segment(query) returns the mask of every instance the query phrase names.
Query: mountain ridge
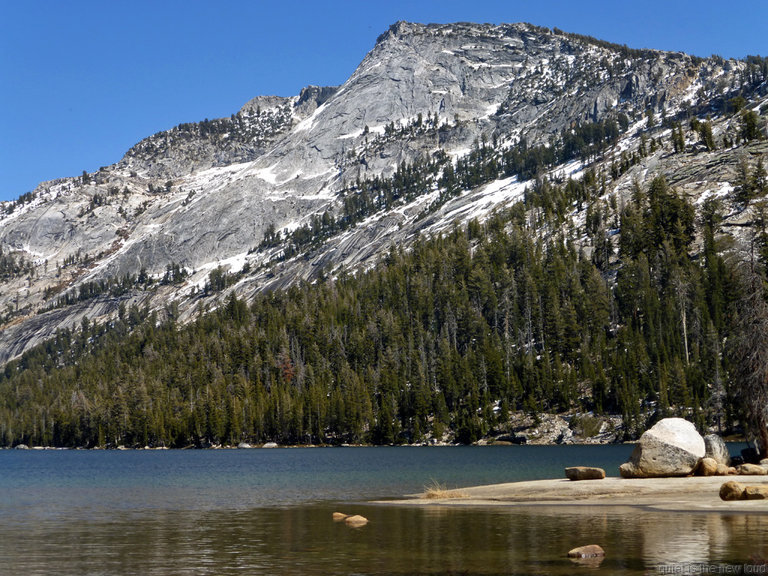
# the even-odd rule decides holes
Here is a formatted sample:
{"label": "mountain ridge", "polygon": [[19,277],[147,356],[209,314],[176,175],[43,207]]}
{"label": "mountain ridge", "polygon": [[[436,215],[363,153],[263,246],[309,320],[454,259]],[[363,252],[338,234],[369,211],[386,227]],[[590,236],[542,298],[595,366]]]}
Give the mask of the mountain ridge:
{"label": "mountain ridge", "polygon": [[[649,109],[658,116],[692,114],[720,99],[721,105],[746,68],[745,62],[695,58],[679,53],[632,49],[524,24],[498,25],[456,24],[426,25],[398,22],[382,35],[351,76],[340,87],[308,87],[294,97],[255,97],[230,118],[177,126],[138,142],[119,162],[96,173],[40,184],[30,202],[4,203],[0,221],[0,246],[33,262],[34,275],[10,280],[0,299],[0,309],[6,310],[0,341],[0,361],[5,361],[53,334],[53,325],[75,326],[87,315],[103,318],[116,314],[117,303],[42,312],[90,283],[118,282],[127,276],[155,278],[155,287],[135,284],[120,297],[161,310],[168,298],[181,302],[182,318],[193,318],[201,306],[199,295],[212,271],[222,266],[231,274],[249,270],[233,289],[245,295],[315,276],[321,271],[364,265],[390,243],[407,242],[422,228],[424,211],[438,210],[436,180],[417,198],[328,240],[327,250],[285,260],[286,244],[260,249],[268,232],[284,237],[326,213],[342,218],[344,198],[361,178],[391,178],[405,164],[444,153],[453,163],[469,154],[482,139],[499,149],[521,143],[544,144],[576,125],[608,121],[625,124],[623,152],[638,149]],[[445,217],[485,213],[521,197],[525,187],[520,179],[496,185],[497,202],[488,199],[485,212],[459,208],[475,196],[482,203],[484,187],[447,200]],[[157,282],[174,266],[185,272],[183,282],[157,287]],[[45,314],[67,317],[45,329]],[[447,228],[432,212],[433,231]],[[580,171],[562,166],[552,172]],[[630,186],[617,180],[615,190]],[[212,305],[222,296],[213,294]]]}

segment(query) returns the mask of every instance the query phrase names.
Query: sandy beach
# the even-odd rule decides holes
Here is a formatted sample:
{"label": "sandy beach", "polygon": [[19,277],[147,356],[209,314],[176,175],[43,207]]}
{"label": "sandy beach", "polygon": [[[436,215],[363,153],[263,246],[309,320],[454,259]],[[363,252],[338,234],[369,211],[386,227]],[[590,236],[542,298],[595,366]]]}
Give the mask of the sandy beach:
{"label": "sandy beach", "polygon": [[718,496],[722,483],[733,480],[745,485],[759,485],[768,486],[768,476],[713,476],[708,477],[655,478],[629,479],[610,477],[600,480],[572,481],[565,478],[518,482],[461,488],[448,492],[447,497],[427,499],[423,494],[411,495],[403,499],[380,502],[388,504],[424,506],[510,506],[555,505],[588,506],[626,506],[669,511],[707,511],[748,513],[753,512],[768,513],[768,500],[724,501]]}

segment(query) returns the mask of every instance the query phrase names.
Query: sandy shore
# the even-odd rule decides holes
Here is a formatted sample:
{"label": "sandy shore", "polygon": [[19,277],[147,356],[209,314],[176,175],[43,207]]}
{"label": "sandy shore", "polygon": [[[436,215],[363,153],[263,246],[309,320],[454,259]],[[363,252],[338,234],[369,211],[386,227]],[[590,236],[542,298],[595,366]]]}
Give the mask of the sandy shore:
{"label": "sandy shore", "polygon": [[755,512],[768,513],[768,500],[736,501],[724,502],[719,497],[720,486],[726,481],[733,480],[745,485],[768,485],[768,476],[717,476],[711,477],[656,478],[648,479],[627,479],[611,477],[600,480],[572,481],[564,478],[498,484],[457,489],[448,498],[428,499],[420,495],[409,496],[405,499],[382,502],[387,504],[429,506],[521,506],[544,505],[599,506],[633,506],[659,510],[680,511]]}

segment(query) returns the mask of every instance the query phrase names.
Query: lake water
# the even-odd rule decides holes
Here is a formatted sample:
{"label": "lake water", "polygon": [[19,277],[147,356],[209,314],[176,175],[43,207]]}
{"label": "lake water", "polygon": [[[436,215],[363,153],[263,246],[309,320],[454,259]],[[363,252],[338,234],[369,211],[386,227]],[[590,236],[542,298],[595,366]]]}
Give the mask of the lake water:
{"label": "lake water", "polygon": [[[608,574],[709,573],[753,567],[756,557],[768,558],[768,515],[691,513],[677,514],[592,506],[503,508],[403,507],[369,504],[370,500],[393,498],[420,491],[433,480],[452,487],[562,476],[564,466],[586,464],[604,467],[612,476],[631,451],[631,446],[495,446],[436,448],[328,448],[196,451],[0,451],[0,574],[125,575],[263,575],[570,574],[592,571]],[[609,554],[599,567],[576,565],[565,557],[568,548],[598,542]],[[331,520],[332,511],[364,514],[371,522],[358,530]]]}

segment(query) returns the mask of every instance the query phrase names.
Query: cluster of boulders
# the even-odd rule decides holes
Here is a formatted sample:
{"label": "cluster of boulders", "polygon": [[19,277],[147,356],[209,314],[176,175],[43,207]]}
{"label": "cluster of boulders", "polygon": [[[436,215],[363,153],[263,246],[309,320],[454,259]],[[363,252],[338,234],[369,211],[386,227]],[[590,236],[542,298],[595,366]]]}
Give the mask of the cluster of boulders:
{"label": "cluster of boulders", "polygon": [[721,499],[726,501],[741,500],[768,500],[768,485],[747,486],[735,481],[728,481],[721,486],[719,494]]}
{"label": "cluster of boulders", "polygon": [[667,418],[660,421],[642,435],[635,447],[628,461],[620,466],[619,471],[623,478],[642,478],[688,476],[694,474],[703,476],[726,475],[768,475],[768,461],[763,461],[759,464],[742,464],[737,467],[732,466],[730,455],[723,439],[714,433],[703,438],[691,422],[681,418]]}
{"label": "cluster of boulders", "polygon": [[360,527],[365,525],[368,523],[368,519],[366,517],[359,515],[348,515],[344,513],[338,512],[334,512],[332,517],[335,522],[344,522],[347,526],[354,527]]}
{"label": "cluster of boulders", "polygon": [[[667,418],[660,421],[642,435],[628,460],[618,468],[622,478],[651,478],[691,476],[768,475],[768,459],[764,459],[757,463],[738,463],[732,461],[728,448],[720,436],[713,434],[702,437],[691,422],[681,418]],[[592,480],[605,478],[605,471],[601,468],[582,466],[565,468],[566,477],[571,480]]]}
{"label": "cluster of boulders", "polygon": [[[768,475],[768,459],[761,460],[759,464],[745,463],[734,467],[728,448],[720,436],[713,434],[702,437],[693,424],[681,418],[667,418],[660,421],[641,436],[628,461],[619,467],[622,478],[652,478],[685,476]],[[731,480],[722,484],[719,494],[722,500],[768,500],[768,483],[750,486]],[[598,545],[586,545],[568,551],[568,557],[579,563],[588,562],[587,566],[598,567],[605,555],[604,550]],[[605,478],[605,471],[601,468],[582,466],[565,468],[566,477],[571,480],[593,480]]]}

